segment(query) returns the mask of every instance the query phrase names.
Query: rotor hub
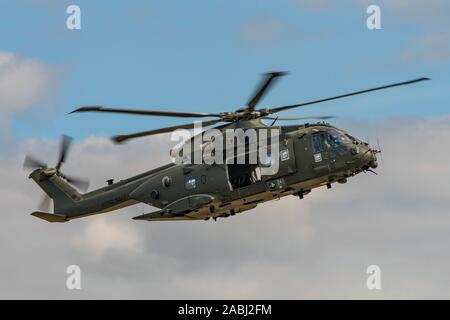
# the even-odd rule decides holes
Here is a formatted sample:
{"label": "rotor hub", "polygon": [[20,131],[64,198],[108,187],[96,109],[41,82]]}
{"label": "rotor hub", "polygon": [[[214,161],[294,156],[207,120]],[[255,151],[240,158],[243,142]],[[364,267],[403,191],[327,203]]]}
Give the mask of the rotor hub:
{"label": "rotor hub", "polygon": [[270,115],[269,109],[268,108],[251,111],[247,109],[241,108],[234,112],[224,112],[220,114],[221,116],[221,120],[224,121],[229,122],[233,122],[241,120],[252,120],[264,117]]}

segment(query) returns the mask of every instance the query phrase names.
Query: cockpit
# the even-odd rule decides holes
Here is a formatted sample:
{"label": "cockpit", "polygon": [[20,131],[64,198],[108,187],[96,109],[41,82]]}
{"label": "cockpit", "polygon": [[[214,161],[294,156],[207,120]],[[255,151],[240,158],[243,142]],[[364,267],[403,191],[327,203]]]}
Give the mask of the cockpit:
{"label": "cockpit", "polygon": [[313,147],[315,153],[320,153],[329,150],[336,150],[342,155],[347,152],[348,148],[346,146],[352,144],[356,139],[341,131],[334,128],[326,128],[328,129],[318,131],[313,134]]}
{"label": "cockpit", "polygon": [[[320,167],[331,163],[335,168],[349,164],[353,164],[358,168],[376,168],[377,164],[375,155],[377,151],[371,149],[367,143],[361,141],[342,130],[332,127],[320,127],[312,129],[312,146],[314,163]],[[344,161],[338,161],[340,157]]]}

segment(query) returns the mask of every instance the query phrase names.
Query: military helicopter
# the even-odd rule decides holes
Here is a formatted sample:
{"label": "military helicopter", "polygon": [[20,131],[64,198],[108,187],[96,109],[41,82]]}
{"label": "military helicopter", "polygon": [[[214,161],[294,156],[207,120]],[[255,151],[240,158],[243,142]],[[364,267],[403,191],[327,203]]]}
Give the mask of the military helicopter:
{"label": "military helicopter", "polygon": [[[253,164],[237,163],[233,161],[209,164],[170,163],[118,182],[109,179],[106,186],[87,193],[80,193],[75,187],[80,190],[87,189],[87,181],[68,176],[61,172],[61,166],[65,162],[71,139],[63,135],[58,163],[53,168],[27,154],[23,167],[35,169],[28,177],[35,181],[48,196],[44,199],[39,211],[34,211],[31,215],[52,222],[65,222],[78,218],[108,212],[139,203],[147,204],[159,210],[137,216],[132,219],[150,221],[205,220],[231,216],[255,208],[258,204],[290,195],[303,199],[312,189],[323,187],[331,188],[332,183],[346,183],[347,179],[359,173],[371,171],[377,167],[377,154],[382,151],[372,148],[368,143],[354,137],[343,130],[324,122],[275,126],[276,121],[314,119],[325,120],[331,117],[280,118],[274,115],[282,111],[384,89],[421,82],[430,78],[421,78],[296,104],[257,109],[257,105],[276,79],[286,74],[285,72],[268,72],[245,107],[232,112],[210,113],[183,112],[113,108],[101,106],[87,106],[79,108],[70,113],[95,112],[189,118],[215,118],[202,122],[203,128],[223,123],[213,128],[222,132],[231,128],[266,128],[279,131],[278,171],[263,176],[260,169],[267,164],[259,160]],[[194,122],[164,128],[113,137],[114,142],[121,143],[135,138],[171,132],[177,129],[194,129]],[[54,213],[49,213],[50,199],[53,199]],[[272,125],[266,125],[262,119],[272,120]]]}

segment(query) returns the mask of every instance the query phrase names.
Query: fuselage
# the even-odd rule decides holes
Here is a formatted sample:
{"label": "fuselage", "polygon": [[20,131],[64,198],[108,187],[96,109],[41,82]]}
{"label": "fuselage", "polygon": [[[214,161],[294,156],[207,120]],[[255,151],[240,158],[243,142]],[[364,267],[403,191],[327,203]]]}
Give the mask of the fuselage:
{"label": "fuselage", "polygon": [[[186,206],[186,210],[176,215],[163,215],[157,220],[202,219],[225,217],[254,208],[260,203],[290,195],[295,195],[301,198],[315,188],[329,186],[334,182],[345,183],[348,177],[377,166],[375,153],[368,144],[352,137],[342,130],[324,123],[319,124],[272,127],[280,129],[279,146],[279,163],[278,170],[272,174],[262,175],[259,164],[249,165],[232,163],[214,164],[169,164],[80,196],[75,203],[58,208],[70,219],[114,210],[141,202],[160,209],[178,204],[178,208]],[[207,205],[192,209],[189,198],[195,195],[209,195],[213,200]]]}

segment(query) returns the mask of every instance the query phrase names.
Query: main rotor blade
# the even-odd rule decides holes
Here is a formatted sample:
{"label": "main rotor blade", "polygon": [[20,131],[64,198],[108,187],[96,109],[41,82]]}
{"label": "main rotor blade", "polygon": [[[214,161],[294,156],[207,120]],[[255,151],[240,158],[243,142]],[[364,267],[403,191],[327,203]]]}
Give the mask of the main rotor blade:
{"label": "main rotor blade", "polygon": [[66,181],[70,183],[79,189],[79,190],[84,192],[85,191],[88,189],[90,183],[88,179],[79,178],[71,176],[64,175],[64,177],[66,180]]}
{"label": "main rotor blade", "polygon": [[25,155],[27,156],[25,157],[23,167],[27,169],[31,169],[46,168],[47,166],[48,165],[42,162],[43,161],[38,160],[33,157],[29,155]]}
{"label": "main rotor blade", "polygon": [[154,110],[134,109],[112,108],[101,106],[85,106],[77,109],[69,113],[70,114],[78,112],[99,112],[116,113],[131,114],[142,115],[155,116],[178,117],[188,118],[191,117],[217,117],[221,118],[222,116],[220,114],[208,113],[186,112],[162,111]]}
{"label": "main rotor blade", "polygon": [[[121,135],[115,136],[111,138],[114,142],[119,143],[135,138],[147,136],[164,133],[171,132],[177,129],[190,129],[194,128],[195,124],[196,123],[191,123],[189,124],[185,124],[174,126],[157,129],[146,131],[134,133],[135,134]],[[218,120],[202,121],[201,124],[203,127],[210,126],[214,124],[218,123],[222,121],[221,119],[216,119]]]}
{"label": "main rotor blade", "polygon": [[265,74],[264,73],[265,77],[259,85],[257,90],[255,92],[251,99],[249,100],[247,104],[248,108],[249,111],[253,111],[258,103],[265,93],[270,87],[274,82],[273,80],[278,77],[283,76],[287,74],[286,72],[270,72]]}
{"label": "main rotor blade", "polygon": [[374,91],[385,89],[393,87],[411,84],[422,81],[426,80],[430,80],[429,78],[424,77],[408,81],[396,83],[388,85],[373,88],[354,92],[349,93],[331,97],[302,103],[298,104],[282,106],[277,108],[269,109],[269,113],[274,113],[290,109],[304,106],[323,102],[342,98]]}
{"label": "main rotor blade", "polygon": [[311,120],[309,119],[316,120],[324,120],[336,118],[335,116],[306,116],[304,117],[289,117],[285,118],[277,117],[263,117],[263,119],[276,120],[288,121],[293,120]]}
{"label": "main rotor blade", "polygon": [[63,135],[62,137],[60,151],[59,158],[56,166],[55,167],[55,168],[58,172],[62,164],[65,160],[67,155],[67,152],[73,139],[70,137],[66,135]]}

